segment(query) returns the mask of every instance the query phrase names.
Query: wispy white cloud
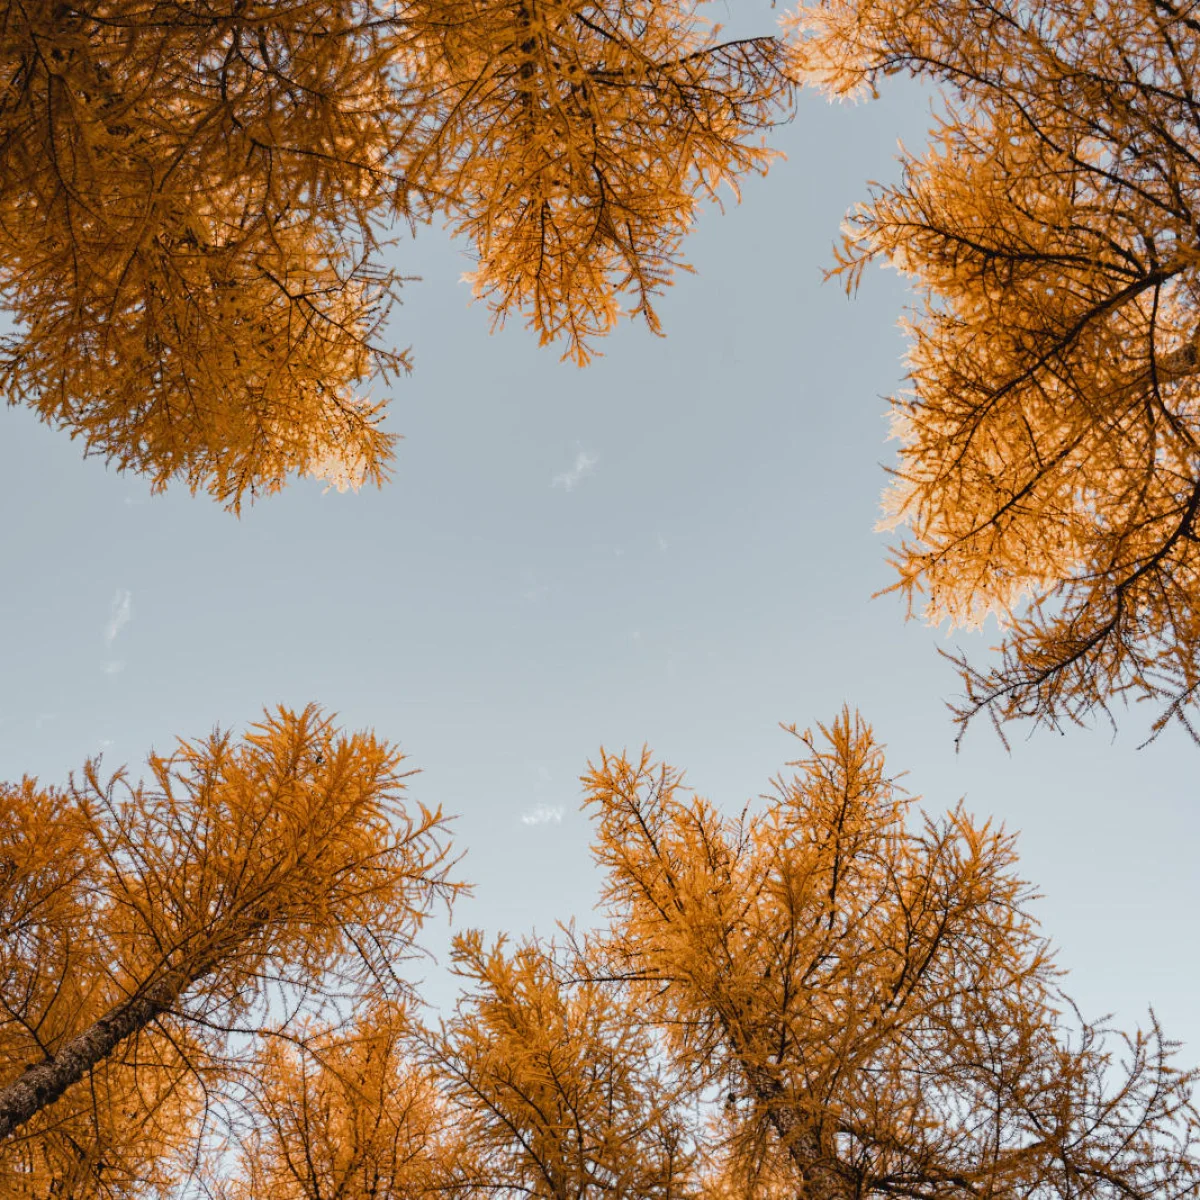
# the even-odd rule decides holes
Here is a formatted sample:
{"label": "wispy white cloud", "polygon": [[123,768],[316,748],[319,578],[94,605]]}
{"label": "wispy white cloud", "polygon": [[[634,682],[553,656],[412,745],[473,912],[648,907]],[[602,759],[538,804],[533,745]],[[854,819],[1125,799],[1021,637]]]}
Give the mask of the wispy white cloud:
{"label": "wispy white cloud", "polygon": [[573,490],[582,479],[593,472],[595,466],[599,460],[597,456],[587,451],[580,450],[577,454],[571,468],[554,476],[551,482],[551,487],[559,487],[567,491]]}
{"label": "wispy white cloud", "polygon": [[533,826],[551,823],[561,824],[563,816],[563,810],[561,806],[552,807],[544,805],[538,805],[520,816],[522,823],[527,826]]}
{"label": "wispy white cloud", "polygon": [[107,675],[115,675],[119,673],[124,669],[125,663],[120,660],[111,660],[103,664],[102,671]]}
{"label": "wispy white cloud", "polygon": [[131,620],[132,612],[132,593],[126,589],[118,589],[114,595],[110,608],[110,617],[105,629],[104,639],[107,647],[111,647],[116,638],[121,631]]}
{"label": "wispy white cloud", "polygon": [[660,532],[657,536],[658,547],[661,552],[665,552],[668,548],[668,542]]}

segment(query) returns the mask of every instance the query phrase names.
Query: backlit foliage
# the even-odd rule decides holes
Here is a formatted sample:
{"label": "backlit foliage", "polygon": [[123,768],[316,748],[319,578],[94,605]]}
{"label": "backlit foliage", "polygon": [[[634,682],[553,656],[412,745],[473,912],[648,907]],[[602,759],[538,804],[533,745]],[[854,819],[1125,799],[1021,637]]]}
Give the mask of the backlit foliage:
{"label": "backlit foliage", "polygon": [[472,986],[457,1015],[433,1042],[433,1056],[476,1160],[464,1182],[481,1195],[520,1195],[549,1200],[676,1200],[693,1195],[694,1155],[686,1127],[675,1108],[672,1082],[655,1066],[652,1041],[636,1016],[610,988],[572,975],[570,959],[530,939],[507,951],[502,939],[489,948],[476,930],[455,939],[455,970]]}
{"label": "backlit foliage", "polygon": [[339,1197],[417,1200],[443,1194],[461,1178],[465,1150],[463,1130],[453,1125],[430,1068],[421,1065],[412,1051],[410,1021],[403,1007],[381,1003],[344,1029],[310,1031],[301,1050],[276,1039],[267,1043],[254,1068],[258,1083],[250,1110],[255,1121],[242,1142],[237,1175],[220,1189],[223,1200],[310,1200]]}
{"label": "backlit foliage", "polygon": [[473,240],[481,263],[473,276],[477,295],[488,297],[499,321],[514,308],[525,312],[544,343],[565,335],[569,353],[582,365],[589,359],[588,340],[609,331],[618,317],[620,293],[631,290],[650,329],[660,330],[651,301],[679,264],[679,243],[694,220],[700,197],[716,198],[718,186],[752,170],[764,172],[772,154],[750,138],[777,121],[790,93],[779,42],[769,37],[723,42],[691,3],[611,0],[415,0],[408,10],[414,31],[414,78],[431,93],[428,105],[436,132],[424,164],[441,182],[453,226]]}
{"label": "backlit foliage", "polygon": [[522,306],[546,340],[562,335],[582,362],[586,337],[611,327],[619,291],[631,287],[652,326],[649,296],[665,282],[699,195],[766,163],[766,151],[749,141],[791,97],[773,38],[721,45],[686,4],[404,4],[367,0],[234,0],[202,5],[141,0],[34,1],[5,7],[0,23],[0,302],[15,324],[0,357],[0,387],[119,467],[143,472],[157,490],[176,477],[237,511],[246,498],[280,489],[290,472],[324,478],[340,488],[384,480],[395,437],[379,429],[385,405],[367,387],[409,364],[379,339],[400,278],[379,263],[389,226],[443,209],[474,241],[482,262],[476,279],[499,313]]}
{"label": "backlit foliage", "polygon": [[1200,62],[1197,17],[1171,0],[892,3],[879,0],[825,0],[792,17],[797,74],[836,97],[873,91],[879,76],[902,70],[943,82],[952,93],[924,158],[905,157],[901,182],[880,188],[849,216],[838,268],[852,288],[868,260],[881,256],[911,278],[925,303],[909,324],[911,392],[892,400],[900,459],[884,525],[910,530],[895,552],[900,588],[911,601],[924,592],[928,619],[972,628],[994,612],[1005,637],[997,665],[978,670],[957,659],[967,686],[960,722],[985,708],[998,720],[1027,717],[1055,726],[1106,708],[1116,698],[1147,699],[1164,706],[1155,730],[1173,715],[1184,718],[1200,687],[1200,372],[1196,232],[1200,218],[1200,105],[1193,88]]}
{"label": "backlit foliage", "polygon": [[1197,1073],[1176,1072],[1158,1026],[1129,1040],[1123,1066],[1111,1058],[1102,1029],[1085,1024],[1073,1041],[1062,1022],[1056,970],[1025,906],[1032,893],[1016,875],[1012,836],[974,820],[961,809],[915,821],[866,724],[846,711],[818,737],[802,734],[807,754],[761,809],[732,817],[684,791],[678,771],[605,753],[584,780],[597,824],[596,858],[607,874],[604,895],[612,927],[584,944],[592,978],[622,989],[631,1012],[658,1027],[675,1072],[691,1089],[718,1088],[721,1102],[710,1140],[709,1196],[838,1198],[890,1196],[963,1198],[985,1196],[1184,1197],[1200,1194],[1200,1162],[1189,1142],[1200,1126],[1188,1096]]}
{"label": "backlit foliage", "polygon": [[[106,973],[102,947],[92,933],[93,874],[89,867],[90,841],[68,797],[27,781],[0,789],[0,1042],[0,1084],[9,1084],[25,1066],[44,1060],[79,1031],[93,1023],[112,1003],[100,984]],[[0,1194],[22,1200],[40,1200],[44,1197],[133,1196],[170,1182],[168,1162],[180,1146],[178,1131],[197,1114],[196,1081],[181,1066],[178,1039],[137,1037],[124,1047],[121,1056],[98,1064],[84,1084],[71,1089],[51,1110],[32,1119],[0,1147]]]}
{"label": "backlit foliage", "polygon": [[[392,973],[433,897],[450,894],[436,813],[410,820],[396,805],[398,756],[366,736],[341,737],[314,711],[279,712],[236,748],[223,734],[151,762],[157,789],[128,788],[119,802],[94,782],[58,794],[29,783],[5,790],[4,1022],[0,1027],[0,1114],[14,1131],[0,1143],[0,1188],[17,1198],[147,1196],[192,1177],[215,1200],[804,1200],[1044,1198],[1079,1200],[1198,1200],[1200,1115],[1190,1099],[1199,1071],[1179,1071],[1157,1022],[1128,1038],[1083,1020],[1057,986],[1060,975],[1028,909],[1030,887],[1017,876],[1013,837],[957,808],[939,817],[918,813],[889,773],[869,727],[849,711],[803,740],[805,755],[758,808],[730,816],[687,791],[674,768],[603,753],[584,779],[604,881],[599,928],[553,941],[459,934],[452,965],[467,987],[450,1019],[422,1025],[411,992]],[[149,999],[142,1022],[27,1118],[12,1122],[24,1078],[69,1070],[73,1048],[102,1037],[105,1022]],[[212,1134],[224,1112],[227,1154]]]}
{"label": "backlit foliage", "polygon": [[401,755],[369,734],[345,735],[312,705],[300,713],[279,708],[238,742],[220,732],[149,760],[151,783],[132,784],[122,771],[104,782],[95,761],[64,791],[39,787],[33,780],[0,788],[0,968],[0,1192],[14,1197],[147,1195],[187,1170],[208,1116],[258,1086],[245,1049],[267,1033],[302,1044],[313,1020],[336,1020],[339,1006],[401,1000],[406,989],[396,972],[433,901],[453,897],[441,814],[402,806]]}
{"label": "backlit foliage", "polygon": [[396,190],[384,166],[405,119],[386,76],[392,35],[368,22],[370,7],[353,0],[204,6],[124,0],[75,6],[41,0],[4,9],[0,48],[7,83],[0,109],[0,287],[17,331],[8,340],[2,380],[11,400],[25,402],[119,466],[144,472],[157,489],[176,476],[237,509],[247,492],[278,490],[290,470],[326,477],[341,485],[380,480],[392,439],[377,428],[382,405],[368,401],[359,386],[372,371],[404,365],[373,342],[395,280],[372,263],[378,222]]}

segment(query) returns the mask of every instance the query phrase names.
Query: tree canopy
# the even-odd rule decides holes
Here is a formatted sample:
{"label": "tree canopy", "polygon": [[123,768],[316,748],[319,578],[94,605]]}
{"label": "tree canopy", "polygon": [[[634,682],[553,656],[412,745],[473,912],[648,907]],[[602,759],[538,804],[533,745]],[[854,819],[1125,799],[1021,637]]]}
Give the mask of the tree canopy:
{"label": "tree canopy", "polygon": [[369,389],[409,363],[383,343],[382,327],[402,279],[380,261],[392,225],[443,215],[475,245],[477,290],[491,299],[498,317],[521,309],[545,341],[563,336],[569,353],[586,362],[589,339],[613,326],[624,290],[655,329],[652,296],[668,282],[700,195],[767,163],[759,132],[786,111],[791,91],[776,38],[722,41],[688,3],[663,5],[636,0],[536,4],[360,0],[237,0],[203,5],[122,0],[42,1],[6,8],[0,33],[5,90],[0,109],[0,301],[14,323],[0,360],[0,387],[116,465],[144,473],[157,489],[175,478],[237,510],[247,498],[279,490],[293,471],[345,487],[384,480],[395,436],[379,429],[386,404]]}
{"label": "tree canopy", "polygon": [[1127,1040],[1127,1060],[1117,1068],[1100,1027],[1082,1021],[1073,1037],[1052,956],[1027,907],[1035,893],[1017,874],[1014,837],[958,807],[940,816],[912,811],[867,723],[845,709],[830,726],[798,735],[806,752],[760,808],[730,815],[684,789],[681,773],[650,758],[603,755],[585,778],[609,926],[583,942],[579,972],[619,989],[631,1011],[656,1031],[682,1096],[712,1095],[711,1123],[695,1137],[704,1150],[703,1193],[716,1197],[803,1197],[838,1200],[869,1196],[962,1199],[984,1196],[1184,1197],[1200,1189],[1200,1161],[1191,1143],[1200,1126],[1189,1096],[1199,1072],[1177,1071],[1157,1024]]}
{"label": "tree canopy", "polygon": [[555,939],[457,934],[452,961],[465,986],[454,1012],[430,1025],[399,969],[433,900],[453,898],[442,815],[399,805],[399,755],[368,734],[343,735],[314,708],[270,714],[239,743],[220,733],[150,760],[153,786],[101,782],[95,763],[61,792],[26,781],[3,789],[0,855],[6,882],[0,930],[0,1189],[13,1198],[175,1196],[181,1185],[224,1200],[525,1196],[548,1200],[699,1200],[896,1197],[948,1200],[1007,1195],[1174,1200],[1200,1195],[1196,1070],[1181,1070],[1157,1021],[1127,1037],[1078,1015],[1028,905],[1036,894],[1019,875],[1013,836],[957,806],[941,815],[914,810],[863,719],[845,709],[830,726],[799,734],[805,754],[759,806],[731,815],[685,789],[681,772],[651,759],[604,753],[583,778],[602,883],[599,925]]}
{"label": "tree canopy", "polygon": [[95,760],[65,789],[43,788],[32,778],[0,789],[0,1192],[15,1198],[144,1196],[156,1188],[165,1192],[190,1170],[209,1116],[258,1093],[253,1055],[278,1053],[275,1040],[301,1046],[322,1027],[327,1038],[350,1008],[403,1003],[410,993],[398,971],[434,901],[455,895],[441,813],[402,805],[401,755],[369,734],[345,735],[314,706],[270,713],[239,742],[221,731],[149,760],[151,783],[131,783],[123,770],[105,780]]}
{"label": "tree canopy", "polygon": [[1200,456],[1200,342],[1196,265],[1199,101],[1193,92],[1200,51],[1193,9],[1164,0],[990,2],[943,0],[916,6],[853,0],[824,0],[791,16],[797,75],[835,97],[871,93],[882,75],[903,71],[943,83],[946,102],[924,157],[904,156],[901,182],[874,190],[849,218],[836,269],[853,289],[866,262],[881,257],[910,277],[923,303],[910,320],[909,390],[891,401],[901,457],[886,504],[886,528],[908,527],[894,555],[899,588],[934,621],[975,628],[994,613],[1004,632],[999,663],[979,669],[957,658],[967,690],[959,722],[986,708],[998,720],[1030,718],[1056,727],[1130,698],[1160,704],[1157,731],[1173,716],[1184,719],[1200,688]]}
{"label": "tree canopy", "polygon": [[924,303],[910,318],[909,389],[892,398],[900,457],[883,524],[907,531],[893,550],[898,589],[933,622],[976,628],[991,614],[1003,625],[999,661],[981,666],[956,657],[966,689],[957,717],[1029,718],[1058,727],[1133,698],[1160,705],[1153,729],[1188,715],[1200,690],[1196,318],[1194,229],[1196,17],[1170,0],[897,3],[893,0],[819,0],[784,15],[780,36],[725,39],[696,0],[410,0],[297,0],[187,5],[118,0],[72,5],[43,1],[6,10],[0,41],[7,82],[0,110],[0,302],[14,323],[0,358],[0,387],[119,467],[207,491],[233,511],[299,473],[345,488],[386,479],[396,435],[384,431],[385,387],[410,358],[388,346],[384,326],[403,279],[383,259],[396,225],[442,218],[474,247],[474,287],[501,322],[515,312],[582,366],[619,317],[624,297],[656,332],[655,297],[684,263],[681,244],[702,199],[771,161],[761,134],[790,115],[797,82],[839,97],[873,93],[880,76],[905,70],[945,85],[932,148],[852,213],[834,271],[854,289],[868,260],[882,257],[911,276]]}
{"label": "tree canopy", "polygon": [[[900,452],[885,523],[910,531],[894,551],[898,587],[934,621],[1003,623],[1000,662],[982,669],[956,658],[968,691],[958,719],[1077,721],[1123,697],[1160,702],[1156,731],[1200,697],[1200,320],[1196,315],[1197,17],[1172,1],[825,0],[786,17],[784,38],[723,39],[693,4],[636,0],[234,0],[197,4],[152,0],[35,1],[7,7],[0,28],[0,303],[13,321],[0,362],[6,393],[120,467],[206,491],[233,511],[299,472],[345,487],[384,480],[393,442],[368,383],[409,365],[381,339],[401,278],[380,260],[394,224],[442,217],[476,249],[475,287],[500,322],[515,312],[582,366],[629,298],[651,329],[701,199],[771,161],[760,134],[788,113],[797,79],[839,97],[874,92],[879,76],[904,70],[948,85],[932,148],[854,211],[833,270],[853,291],[867,262],[882,257],[915,279],[924,305],[910,321],[909,392],[892,400]],[[403,755],[370,732],[346,734],[314,706],[271,711],[239,741],[221,730],[148,759],[148,783],[90,761],[64,788],[0,783],[0,1192],[17,1200],[125,1200],[195,1187],[220,1200],[507,1200],[828,1200],[1029,1197],[1178,1200],[1200,1197],[1195,1081],[1157,1024],[1124,1036],[1077,1013],[1031,910],[1012,835],[964,809],[918,813],[856,713],[797,735],[805,753],[760,805],[732,814],[689,792],[674,767],[603,751],[582,779],[603,883],[600,926],[552,939],[459,933],[451,954],[465,989],[454,1012],[431,1024],[402,969],[432,908],[458,895],[442,811],[404,804]]]}

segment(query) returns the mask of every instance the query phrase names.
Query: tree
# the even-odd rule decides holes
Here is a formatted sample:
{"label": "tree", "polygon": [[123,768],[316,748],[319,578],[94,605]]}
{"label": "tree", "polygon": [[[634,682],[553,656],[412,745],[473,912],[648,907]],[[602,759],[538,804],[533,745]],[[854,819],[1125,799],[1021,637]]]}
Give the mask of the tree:
{"label": "tree", "polygon": [[[31,779],[5,788],[0,801],[0,870],[0,1080],[6,1100],[37,1062],[48,1062],[57,1049],[103,1014],[104,1004],[91,989],[105,975],[96,940],[89,935],[90,897],[85,877],[92,848],[65,795],[39,789]],[[140,1039],[121,1056],[98,1061],[85,1080],[54,1107],[51,1118],[32,1122],[0,1145],[0,1193],[22,1198],[103,1195],[100,1184],[119,1197],[138,1182],[148,1189],[167,1185],[170,1159],[182,1150],[177,1131],[197,1113],[195,1087],[181,1059],[194,1056],[184,1030],[184,1037]]]}
{"label": "tree", "polygon": [[1116,1061],[1108,1028],[1084,1021],[1058,987],[1061,974],[1027,907],[1034,893],[1017,875],[1013,837],[956,809],[918,821],[866,724],[845,709],[830,727],[800,735],[807,754],[759,810],[726,817],[705,800],[685,795],[678,771],[605,752],[585,776],[586,802],[597,820],[594,854],[605,872],[602,927],[560,942],[461,934],[453,944],[456,969],[469,985],[450,1020],[426,1029],[403,1004],[373,1003],[337,1029],[313,1027],[291,1047],[278,1038],[263,1044],[237,1169],[213,1190],[225,1200],[331,1200],[336,1197],[527,1197],[544,1200],[652,1197],[661,1200],[863,1200],[867,1197],[948,1200],[1025,1196],[1107,1200],[1194,1200],[1200,1193],[1199,1114],[1190,1097],[1200,1071],[1180,1071],[1158,1024],[1125,1039],[1125,1061]]}
{"label": "tree", "polygon": [[216,1190],[224,1200],[309,1200],[339,1197],[418,1198],[461,1191],[461,1179],[471,1172],[463,1166],[471,1152],[464,1131],[452,1123],[452,1113],[438,1089],[434,1072],[419,1061],[413,1038],[413,1022],[403,1005],[375,1004],[344,1029],[312,1031],[299,1047],[275,1040],[266,1043],[253,1068],[258,1079],[236,1169]]}
{"label": "tree", "polygon": [[0,386],[117,466],[145,474],[157,490],[176,477],[238,511],[246,498],[279,490],[291,472],[328,479],[340,487],[383,482],[395,437],[378,428],[386,406],[363,390],[367,379],[408,367],[408,358],[381,345],[380,331],[402,280],[378,261],[390,226],[445,212],[477,245],[480,285],[499,315],[521,306],[547,341],[562,334],[582,362],[587,338],[612,326],[621,289],[633,287],[646,320],[655,324],[649,297],[667,282],[699,194],[766,164],[766,152],[749,141],[791,98],[775,38],[723,43],[685,0],[666,5],[620,0],[488,5],[370,0],[234,0],[202,5],[121,0],[37,1],[9,8],[0,26],[0,59],[7,82],[0,110],[0,302],[15,324],[0,361]]}
{"label": "tree", "polygon": [[630,289],[650,329],[661,330],[651,302],[681,263],[678,245],[695,219],[699,196],[718,199],[717,188],[752,170],[763,173],[774,154],[749,139],[779,121],[793,94],[781,41],[763,37],[721,42],[719,25],[707,30],[693,3],[628,0],[510,0],[486,4],[473,0],[416,0],[409,11],[416,59],[411,69],[436,132],[411,170],[418,180],[431,165],[456,231],[471,237],[481,262],[473,277],[477,295],[488,297],[499,323],[514,308],[525,312],[544,344],[563,335],[569,355],[582,366],[590,360],[589,341],[608,332],[617,321],[619,294]]}
{"label": "tree", "polygon": [[978,669],[958,657],[967,697],[956,711],[961,726],[982,709],[999,721],[1025,717],[1057,727],[1131,698],[1163,704],[1154,733],[1174,716],[1184,721],[1200,690],[1200,459],[1200,321],[1197,314],[1197,73],[1200,28],[1189,7],[1166,0],[1079,3],[943,0],[921,5],[823,0],[791,17],[796,75],[836,97],[873,92],[879,76],[903,70],[947,85],[947,100],[924,158],[904,157],[901,182],[880,188],[849,217],[836,269],[855,288],[865,263],[880,256],[912,278],[924,304],[910,323],[909,392],[893,398],[894,434],[902,443],[884,526],[910,529],[893,554],[900,588],[911,604],[924,592],[929,621],[971,627],[995,613],[1004,632],[998,663]]}
{"label": "tree", "polygon": [[808,754],[761,811],[726,818],[707,801],[682,795],[681,775],[669,767],[605,754],[584,778],[588,803],[598,820],[595,857],[607,875],[603,894],[610,925],[580,945],[580,975],[623,991],[628,1009],[658,1032],[684,1092],[715,1088],[723,1099],[707,1144],[717,1149],[705,1187],[711,1197],[795,1196],[826,1200],[881,1196],[944,1200],[984,1196],[1193,1197],[1200,1193],[1200,1160],[1191,1144],[1200,1124],[1189,1093],[1200,1072],[1176,1070],[1157,1024],[1130,1039],[1123,1071],[1113,1062],[1103,1028],[1085,1023],[1077,1041],[1069,1038],[1051,955],[1026,907],[1033,893],[1016,875],[1013,838],[957,809],[917,826],[868,726],[845,709],[831,727],[800,735]]}
{"label": "tree", "polygon": [[223,731],[148,760],[153,784],[129,783],[123,770],[102,782],[97,759],[62,791],[29,780],[0,788],[0,980],[0,1192],[15,1197],[140,1196],[170,1181],[198,1151],[207,1120],[224,1102],[255,1091],[256,1076],[238,1066],[263,1038],[285,1038],[304,1046],[309,1024],[336,1019],[338,1006],[398,1002],[408,991],[396,971],[434,900],[450,900],[463,885],[450,881],[442,813],[402,806],[402,755],[370,734],[344,735],[313,705],[298,713],[280,707],[237,743]]}
{"label": "tree", "polygon": [[278,490],[290,470],[326,477],[342,485],[381,479],[392,439],[377,428],[382,406],[355,392],[371,371],[400,368],[405,360],[373,342],[397,280],[371,263],[384,207],[404,203],[385,161],[393,139],[404,135],[405,114],[385,75],[395,36],[372,20],[381,6],[342,2],[195,6],[122,0],[74,5],[41,1],[8,9],[0,33],[0,55],[8,83],[0,118],[0,289],[17,330],[8,340],[2,380],[11,401],[22,401],[118,466],[144,472],[159,490],[174,476],[238,509],[245,494]]}
{"label": "tree", "polygon": [[428,1059],[444,1080],[445,1093],[475,1154],[460,1183],[480,1195],[522,1195],[547,1200],[678,1200],[692,1196],[695,1152],[676,1104],[671,1080],[656,1066],[653,1041],[620,996],[599,984],[572,976],[571,961],[529,938],[507,953],[503,937],[487,948],[478,930],[457,936],[453,949],[457,972],[473,985],[454,1019],[427,1041]]}
{"label": "tree", "polygon": [[470,983],[454,1017],[435,1030],[424,1027],[401,1005],[376,1005],[339,1031],[313,1031],[299,1049],[272,1040],[255,1063],[256,1086],[237,1164],[213,1189],[224,1200],[330,1200],[336,1197],[458,1197],[462,1200],[519,1195],[549,1199],[679,1200],[694,1197],[694,1154],[667,1079],[651,1058],[651,1040],[611,989],[570,977],[569,960],[528,939],[509,952],[504,937],[488,948],[477,930],[457,935],[452,949],[456,972]]}

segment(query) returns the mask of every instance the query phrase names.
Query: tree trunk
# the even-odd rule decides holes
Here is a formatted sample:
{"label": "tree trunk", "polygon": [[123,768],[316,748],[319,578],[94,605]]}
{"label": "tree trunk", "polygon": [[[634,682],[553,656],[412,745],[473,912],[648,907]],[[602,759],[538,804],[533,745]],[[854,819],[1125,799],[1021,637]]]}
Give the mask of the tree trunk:
{"label": "tree trunk", "polygon": [[20,1077],[0,1090],[0,1139],[6,1137],[43,1108],[57,1100],[70,1087],[81,1080],[123,1041],[172,1007],[182,993],[196,979],[175,974],[160,979],[142,991],[112,1008],[82,1033],[65,1043],[52,1058],[27,1067]]}
{"label": "tree trunk", "polygon": [[818,1130],[802,1119],[791,1105],[783,1103],[783,1088],[771,1072],[761,1067],[745,1067],[747,1077],[758,1100],[767,1107],[769,1121],[803,1178],[805,1200],[855,1200],[855,1188],[840,1168],[835,1156],[825,1153]]}

